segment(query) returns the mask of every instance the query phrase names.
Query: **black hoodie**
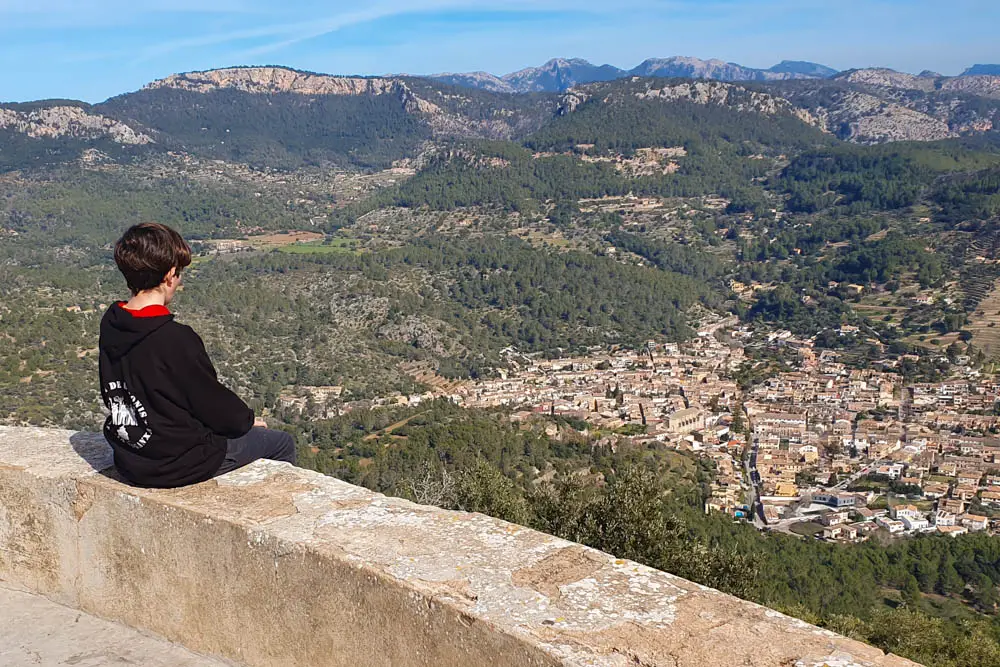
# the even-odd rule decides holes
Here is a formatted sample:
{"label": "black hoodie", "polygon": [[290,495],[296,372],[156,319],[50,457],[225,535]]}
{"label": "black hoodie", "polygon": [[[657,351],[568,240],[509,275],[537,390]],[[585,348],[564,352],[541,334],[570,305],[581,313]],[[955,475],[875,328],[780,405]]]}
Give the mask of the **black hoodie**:
{"label": "black hoodie", "polygon": [[138,311],[128,311],[118,302],[109,308],[101,322],[99,367],[102,399],[111,413],[104,424],[104,435],[113,448],[116,468],[130,482],[142,486],[171,488],[204,481],[214,476],[225,458],[228,439],[241,437],[252,428],[254,412],[236,395],[220,383],[200,337],[188,326],[177,323],[164,306],[150,306]]}

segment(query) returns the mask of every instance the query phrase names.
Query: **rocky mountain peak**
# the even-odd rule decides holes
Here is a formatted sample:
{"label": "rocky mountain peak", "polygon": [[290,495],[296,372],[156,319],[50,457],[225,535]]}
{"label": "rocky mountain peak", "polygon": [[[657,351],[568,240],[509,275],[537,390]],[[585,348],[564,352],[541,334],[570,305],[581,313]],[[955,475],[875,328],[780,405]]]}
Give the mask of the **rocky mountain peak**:
{"label": "rocky mountain peak", "polygon": [[584,59],[576,58],[567,59],[563,58],[553,58],[543,64],[542,69],[552,69],[565,68],[575,66],[585,66],[589,67],[594,65]]}
{"label": "rocky mountain peak", "polygon": [[528,68],[505,75],[501,78],[514,92],[547,92],[562,91],[580,84],[613,80],[625,75],[624,71],[609,65],[598,66],[579,58],[564,59],[556,58],[548,61],[540,67]]}

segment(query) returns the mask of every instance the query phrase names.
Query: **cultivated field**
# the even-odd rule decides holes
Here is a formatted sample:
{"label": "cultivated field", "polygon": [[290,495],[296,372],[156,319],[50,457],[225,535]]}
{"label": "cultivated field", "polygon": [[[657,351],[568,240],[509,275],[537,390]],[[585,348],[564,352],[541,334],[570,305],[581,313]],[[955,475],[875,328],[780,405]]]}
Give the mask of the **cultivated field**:
{"label": "cultivated field", "polygon": [[297,243],[306,243],[318,241],[323,239],[324,235],[320,233],[307,231],[291,231],[254,236],[250,236],[246,241],[252,246],[259,249],[270,249],[289,245]]}
{"label": "cultivated field", "polygon": [[970,322],[967,328],[973,333],[972,344],[986,354],[987,358],[994,359],[1000,357],[1000,281],[994,283],[993,288],[983,299],[970,317]]}

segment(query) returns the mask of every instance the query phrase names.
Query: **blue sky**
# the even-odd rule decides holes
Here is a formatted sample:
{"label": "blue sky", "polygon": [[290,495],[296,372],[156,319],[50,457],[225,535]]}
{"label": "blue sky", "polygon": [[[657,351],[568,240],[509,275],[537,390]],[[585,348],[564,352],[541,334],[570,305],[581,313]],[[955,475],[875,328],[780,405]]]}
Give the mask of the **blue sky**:
{"label": "blue sky", "polygon": [[539,64],[552,57],[580,57],[629,69],[648,57],[685,55],[726,60],[765,68],[783,59],[812,60],[840,69],[878,65],[917,73],[926,68],[954,75],[973,63],[1000,63],[1000,1],[969,0],[596,0],[282,0],[0,0],[0,102],[60,97],[97,102],[171,73],[241,64],[277,64],[336,74],[424,73],[483,70],[499,74]]}

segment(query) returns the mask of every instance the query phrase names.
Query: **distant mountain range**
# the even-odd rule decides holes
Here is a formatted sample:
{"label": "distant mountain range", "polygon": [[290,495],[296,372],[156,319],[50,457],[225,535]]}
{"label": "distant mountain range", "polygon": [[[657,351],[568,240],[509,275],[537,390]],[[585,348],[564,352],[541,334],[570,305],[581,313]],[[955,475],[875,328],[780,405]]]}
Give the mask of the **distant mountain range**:
{"label": "distant mountain range", "polygon": [[817,79],[828,78],[838,73],[835,69],[815,63],[799,61],[785,61],[768,69],[757,69],[720,61],[677,56],[669,58],[650,58],[631,70],[625,70],[609,65],[595,65],[583,59],[552,59],[540,67],[528,68],[501,76],[483,72],[438,74],[427,77],[450,84],[504,93],[562,92],[581,84],[609,81],[630,76],[673,78],[696,78],[726,81],[770,81],[796,79]]}
{"label": "distant mountain range", "polygon": [[676,56],[668,58],[649,58],[628,71],[609,65],[595,65],[583,59],[553,59],[538,67],[527,68],[501,76],[485,72],[435,74],[425,77],[448,84],[502,93],[563,92],[583,84],[603,82],[634,76],[644,77],[705,79],[732,82],[768,82],[810,79],[836,79],[856,81],[858,77],[872,79],[864,83],[917,90],[939,90],[943,82],[945,89],[958,90],[968,86],[979,87],[978,83],[962,83],[969,77],[1000,77],[1000,64],[975,64],[956,77],[947,77],[929,70],[914,75],[881,68],[852,69],[842,73],[825,65],[804,61],[784,61],[767,69],[757,69],[715,59],[706,60],[690,57]]}
{"label": "distant mountain range", "polygon": [[[522,140],[578,110],[594,115],[607,98],[642,122],[630,129],[638,133],[647,123],[680,122],[694,110],[709,127],[729,111],[768,117],[791,133],[818,136],[865,144],[899,141],[932,141],[957,137],[1000,134],[1000,76],[987,74],[995,65],[976,65],[955,78],[928,72],[915,75],[877,67],[840,72],[812,63],[787,61],[763,71],[720,61],[673,58],[647,60],[629,72],[576,60],[559,60],[499,77],[483,72],[420,78],[412,76],[358,77],[329,75],[277,67],[238,67],[172,75],[97,105],[65,100],[0,105],[0,172],[84,159],[121,161],[173,150],[201,157],[289,169],[305,164],[331,164],[346,168],[379,169],[422,154],[428,145],[460,139]],[[599,122],[614,125],[622,119],[609,117]],[[734,115],[717,122],[733,123]]]}

